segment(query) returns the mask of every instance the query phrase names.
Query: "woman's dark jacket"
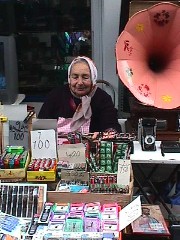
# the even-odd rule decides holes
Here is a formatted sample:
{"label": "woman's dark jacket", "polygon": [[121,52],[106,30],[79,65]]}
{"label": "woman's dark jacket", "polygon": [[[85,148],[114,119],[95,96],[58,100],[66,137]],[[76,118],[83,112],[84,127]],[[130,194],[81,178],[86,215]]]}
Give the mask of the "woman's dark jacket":
{"label": "woman's dark jacket", "polygon": [[[98,131],[99,132],[104,131],[110,128],[112,128],[121,133],[121,127],[118,122],[117,114],[117,110],[114,106],[110,95],[108,95],[105,91],[98,87],[95,93],[91,100],[91,104],[92,114],[90,126],[90,132],[94,132]],[[45,119],[58,119],[59,117],[68,118],[72,118],[75,111],[77,107],[81,101],[80,99],[74,97],[71,93],[68,84],[61,87],[59,87],[50,92],[43,105],[39,113],[38,118]]]}

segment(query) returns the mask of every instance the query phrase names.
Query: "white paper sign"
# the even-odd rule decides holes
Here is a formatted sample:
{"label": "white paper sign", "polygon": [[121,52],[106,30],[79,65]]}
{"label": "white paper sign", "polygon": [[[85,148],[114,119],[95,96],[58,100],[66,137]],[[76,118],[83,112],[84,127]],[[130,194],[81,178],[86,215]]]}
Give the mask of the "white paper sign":
{"label": "white paper sign", "polygon": [[59,160],[68,161],[72,163],[85,163],[85,147],[83,143],[79,143],[75,144],[63,144],[58,146],[58,156]]}
{"label": "white paper sign", "polygon": [[23,122],[24,121],[9,121],[9,145],[24,146],[27,150],[29,147],[29,137],[28,124]]}
{"label": "white paper sign", "polygon": [[129,185],[130,181],[130,175],[131,165],[131,161],[129,160],[123,159],[119,159],[118,164],[117,182],[117,184],[127,186],[125,185]]}
{"label": "white paper sign", "polygon": [[31,131],[31,142],[32,158],[57,158],[56,139],[56,135],[55,130],[51,129],[49,130],[43,130]]}
{"label": "white paper sign", "polygon": [[27,104],[21,104],[17,105],[0,105],[0,115],[6,116],[8,118],[8,122],[3,123],[3,128],[4,142],[4,146],[9,145],[9,120],[19,121],[23,121],[27,115]]}
{"label": "white paper sign", "polygon": [[123,230],[126,227],[142,215],[142,211],[140,197],[139,195],[138,197],[125,207],[120,211],[119,218],[119,231]]}

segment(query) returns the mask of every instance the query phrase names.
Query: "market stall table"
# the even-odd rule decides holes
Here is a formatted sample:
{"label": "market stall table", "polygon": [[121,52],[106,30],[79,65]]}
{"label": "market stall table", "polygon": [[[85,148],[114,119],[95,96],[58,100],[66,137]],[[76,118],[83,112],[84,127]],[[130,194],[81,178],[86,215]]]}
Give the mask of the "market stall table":
{"label": "market stall table", "polygon": [[[154,174],[158,172],[159,166],[162,166],[167,164],[175,166],[170,175],[171,176],[173,176],[178,171],[180,164],[180,153],[162,153],[161,150],[161,146],[160,148],[161,141],[156,141],[156,151],[142,151],[141,145],[138,141],[134,141],[134,152],[130,157],[131,161],[134,166],[134,163],[137,167],[141,175],[145,181],[139,181],[137,178],[136,174],[134,174],[134,178],[139,188],[143,195],[149,203],[153,203],[152,198],[151,200],[144,189],[144,184],[147,183],[150,187],[152,191],[153,191],[160,202],[164,207],[168,213],[168,214],[172,214],[172,212],[164,201],[156,187],[152,181],[152,178]],[[150,172],[147,174],[142,166],[145,165],[145,166],[148,164],[152,164],[152,168]]]}

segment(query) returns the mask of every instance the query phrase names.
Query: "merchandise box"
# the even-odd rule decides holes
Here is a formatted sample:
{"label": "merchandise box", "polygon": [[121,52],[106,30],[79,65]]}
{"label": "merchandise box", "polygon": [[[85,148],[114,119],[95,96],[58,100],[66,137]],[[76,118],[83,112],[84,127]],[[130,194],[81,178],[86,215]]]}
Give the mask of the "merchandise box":
{"label": "merchandise box", "polygon": [[34,182],[51,182],[56,180],[57,156],[56,143],[56,134],[54,129],[50,129],[46,130],[32,130],[31,133],[31,160],[28,166],[27,175],[27,181]]}
{"label": "merchandise box", "polygon": [[[155,205],[151,204],[151,205],[147,204],[143,204],[141,205],[142,209],[142,215],[126,227],[123,231],[123,235],[125,239],[130,240],[134,240],[138,239],[141,240],[147,239],[145,240],[159,239],[166,240],[170,239],[170,235],[172,237],[170,234],[168,226],[169,226],[169,221],[166,221],[163,215],[161,210],[160,205]],[[173,239],[174,240],[177,238]]]}
{"label": "merchandise box", "polygon": [[48,182],[55,181],[56,179],[56,165],[53,169],[46,171],[40,171],[42,170],[36,171],[27,171],[27,180],[28,182],[32,182],[32,181],[34,182],[39,181],[44,182]]}
{"label": "merchandise box", "polygon": [[47,191],[47,201],[52,202],[59,202],[59,199],[62,203],[71,202],[69,203],[76,202],[96,202],[97,200],[103,204],[103,203],[116,202],[122,207],[124,207],[130,203],[128,202],[131,202],[133,196],[133,192],[134,180],[133,171],[131,170],[130,182],[129,187],[129,192],[127,193],[79,193],[63,192],[51,191]]}
{"label": "merchandise box", "polygon": [[0,169],[0,179],[12,179],[17,180],[15,179],[21,180],[26,178],[27,170],[28,164],[29,166],[30,159],[30,155],[28,152],[26,163],[24,168],[20,168],[4,169]]}
{"label": "merchandise box", "polygon": [[61,179],[57,185],[56,187],[56,191],[63,192],[71,192],[75,193],[82,192],[88,192],[89,188],[89,172],[85,171],[81,171],[71,170],[62,169],[61,172]]}

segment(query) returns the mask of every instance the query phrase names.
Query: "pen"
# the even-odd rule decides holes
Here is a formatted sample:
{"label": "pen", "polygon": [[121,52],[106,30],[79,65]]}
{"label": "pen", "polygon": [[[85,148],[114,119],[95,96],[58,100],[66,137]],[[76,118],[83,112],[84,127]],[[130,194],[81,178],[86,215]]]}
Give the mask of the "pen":
{"label": "pen", "polygon": [[25,123],[29,123],[28,122],[35,113],[34,111],[30,111],[27,116],[24,120],[23,122]]}

